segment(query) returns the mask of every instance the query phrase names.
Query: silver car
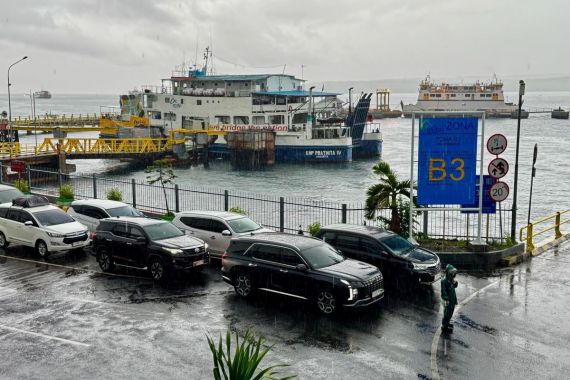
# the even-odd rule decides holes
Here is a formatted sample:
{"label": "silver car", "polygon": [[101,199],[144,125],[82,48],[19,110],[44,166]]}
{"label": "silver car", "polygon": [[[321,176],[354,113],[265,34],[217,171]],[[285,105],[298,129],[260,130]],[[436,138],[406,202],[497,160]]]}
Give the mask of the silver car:
{"label": "silver car", "polygon": [[74,217],[78,221],[88,227],[89,231],[95,231],[101,219],[112,217],[126,216],[131,217],[146,217],[140,211],[127,204],[122,202],[102,199],[90,199],[88,200],[77,200],[72,202],[67,210],[67,213]]}
{"label": "silver car", "polygon": [[189,235],[202,239],[208,244],[211,256],[220,258],[229,246],[231,238],[241,236],[269,232],[275,232],[271,230],[263,227],[248,217],[237,213],[230,212],[208,211],[189,211],[177,213],[172,223]]}

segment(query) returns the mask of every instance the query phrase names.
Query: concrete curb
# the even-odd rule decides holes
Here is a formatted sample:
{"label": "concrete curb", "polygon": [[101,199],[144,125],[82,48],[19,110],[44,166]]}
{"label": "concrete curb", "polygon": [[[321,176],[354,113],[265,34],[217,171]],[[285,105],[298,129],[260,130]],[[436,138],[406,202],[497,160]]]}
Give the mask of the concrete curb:
{"label": "concrete curb", "polygon": [[537,247],[532,251],[529,254],[533,256],[531,257],[535,257],[540,255],[550,249],[570,239],[570,233],[567,233],[560,238],[556,239],[553,240],[543,244],[541,246]]}
{"label": "concrete curb", "polygon": [[503,250],[477,253],[471,252],[438,252],[437,254],[444,265],[451,264],[459,268],[470,269],[491,269],[505,265],[502,261],[508,257],[521,257],[524,255],[525,245],[524,243],[520,243],[512,247]]}

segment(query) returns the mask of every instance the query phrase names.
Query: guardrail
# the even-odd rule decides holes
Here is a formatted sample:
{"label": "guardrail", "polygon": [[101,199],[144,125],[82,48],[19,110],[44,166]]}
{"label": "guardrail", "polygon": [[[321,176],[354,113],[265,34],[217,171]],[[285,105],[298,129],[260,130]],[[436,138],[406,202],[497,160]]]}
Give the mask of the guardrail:
{"label": "guardrail", "polygon": [[[567,210],[554,213],[556,214],[551,215],[520,228],[519,236],[519,240],[523,242],[523,232],[527,231],[526,232],[524,241],[526,241],[526,251],[529,252],[533,251],[536,248],[534,244],[535,242],[534,238],[547,232],[554,230],[554,235],[555,239],[561,238],[563,236],[560,227],[565,224],[570,222],[570,218],[563,220],[562,215],[570,213],[570,209]],[[547,227],[539,231],[535,232],[535,226],[545,223],[554,219],[554,224]]]}

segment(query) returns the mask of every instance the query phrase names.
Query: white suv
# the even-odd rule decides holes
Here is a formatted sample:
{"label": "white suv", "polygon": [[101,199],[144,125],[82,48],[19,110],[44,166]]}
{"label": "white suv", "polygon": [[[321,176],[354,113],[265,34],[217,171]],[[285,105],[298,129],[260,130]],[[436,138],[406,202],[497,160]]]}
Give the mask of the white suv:
{"label": "white suv", "polygon": [[141,212],[129,205],[123,202],[101,199],[91,199],[87,200],[77,200],[72,202],[66,212],[71,215],[79,222],[87,226],[90,231],[95,231],[101,219],[112,217],[146,217]]}
{"label": "white suv", "polygon": [[171,222],[187,234],[201,239],[207,243],[209,247],[210,256],[221,257],[228,247],[232,237],[269,232],[275,232],[262,226],[245,216],[237,213],[229,212],[207,211],[190,211],[177,213]]}
{"label": "white suv", "polygon": [[0,248],[5,248],[11,243],[27,246],[34,247],[40,256],[45,257],[51,252],[64,251],[74,249],[82,249],[90,244],[87,228],[57,207],[52,205],[43,197],[32,196],[27,198],[18,198],[14,201],[15,205],[11,206],[6,204],[0,205]]}

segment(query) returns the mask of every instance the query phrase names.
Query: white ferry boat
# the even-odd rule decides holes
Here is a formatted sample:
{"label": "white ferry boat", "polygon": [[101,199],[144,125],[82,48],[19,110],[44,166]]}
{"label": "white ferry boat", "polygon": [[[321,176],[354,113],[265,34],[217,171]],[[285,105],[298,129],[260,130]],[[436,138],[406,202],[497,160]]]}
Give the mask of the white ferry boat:
{"label": "white ferry boat", "polygon": [[[402,105],[402,110],[405,117],[411,117],[413,112],[426,111],[485,111],[487,117],[516,117],[518,110],[517,105],[510,103],[506,103],[503,94],[503,83],[495,77],[493,81],[487,83],[477,82],[473,84],[461,84],[433,83],[428,75],[426,79],[420,82],[418,99],[416,104]],[[521,113],[525,117],[529,117],[526,111]]]}
{"label": "white ferry boat", "polygon": [[[275,130],[275,162],[328,162],[351,161],[353,156],[381,156],[382,139],[379,127],[366,123],[371,95],[363,95],[354,110],[346,120],[339,118],[342,102],[336,93],[308,90],[304,88],[304,80],[285,74],[236,75],[214,75],[207,73],[207,65],[202,69],[173,72],[170,78],[162,79],[162,86],[142,86],[142,108],[150,120],[150,125],[171,130],[182,129],[201,130],[212,129],[230,132],[248,129]],[[222,156],[229,154],[225,138],[220,135],[209,149],[211,154]]]}
{"label": "white ferry boat", "polygon": [[37,91],[34,93],[34,97],[37,99],[51,99],[52,96],[50,92],[46,90],[40,90],[42,91]]}

